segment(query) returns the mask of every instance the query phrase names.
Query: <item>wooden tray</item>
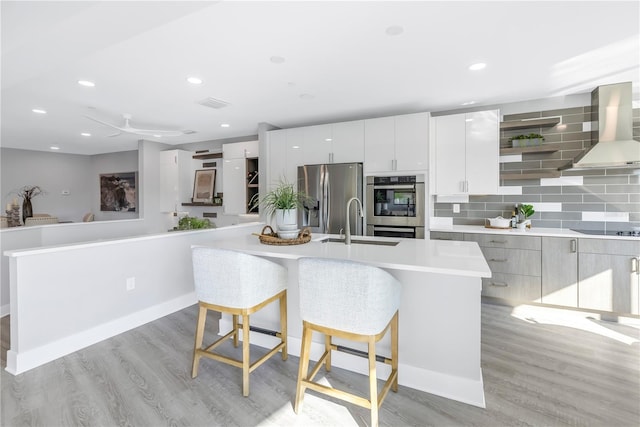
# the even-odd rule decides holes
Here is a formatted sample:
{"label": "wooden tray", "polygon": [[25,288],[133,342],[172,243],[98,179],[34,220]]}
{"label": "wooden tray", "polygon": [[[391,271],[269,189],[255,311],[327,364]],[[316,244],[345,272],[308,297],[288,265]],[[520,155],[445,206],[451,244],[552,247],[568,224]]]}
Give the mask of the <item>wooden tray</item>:
{"label": "wooden tray", "polygon": [[493,229],[497,229],[508,230],[512,228],[513,227],[507,226],[509,227],[500,227],[488,225],[485,224],[485,228]]}
{"label": "wooden tray", "polygon": [[274,231],[271,226],[267,225],[262,230],[260,234],[254,233],[253,234],[258,236],[261,243],[271,245],[297,245],[307,243],[311,240],[311,232],[309,227],[305,228],[299,232],[298,237],[293,239],[283,239],[279,237]]}

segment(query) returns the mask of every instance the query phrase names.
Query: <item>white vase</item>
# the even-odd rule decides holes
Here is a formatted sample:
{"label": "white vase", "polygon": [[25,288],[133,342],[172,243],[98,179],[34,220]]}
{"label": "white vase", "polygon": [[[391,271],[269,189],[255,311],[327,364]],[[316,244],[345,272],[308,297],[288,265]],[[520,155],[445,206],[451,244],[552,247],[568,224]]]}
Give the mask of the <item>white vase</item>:
{"label": "white vase", "polygon": [[276,226],[278,230],[293,230],[297,229],[297,209],[276,209],[274,214],[276,219]]}

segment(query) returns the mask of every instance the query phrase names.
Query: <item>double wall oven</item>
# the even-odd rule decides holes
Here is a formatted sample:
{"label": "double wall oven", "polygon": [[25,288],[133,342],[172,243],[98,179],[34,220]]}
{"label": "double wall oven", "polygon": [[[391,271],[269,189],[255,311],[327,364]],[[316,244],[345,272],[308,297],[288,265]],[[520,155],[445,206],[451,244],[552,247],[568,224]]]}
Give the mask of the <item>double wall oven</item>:
{"label": "double wall oven", "polygon": [[425,186],[424,179],[420,176],[410,175],[412,176],[368,176],[366,185],[367,215],[367,235],[376,236],[412,238],[424,238],[425,229]]}

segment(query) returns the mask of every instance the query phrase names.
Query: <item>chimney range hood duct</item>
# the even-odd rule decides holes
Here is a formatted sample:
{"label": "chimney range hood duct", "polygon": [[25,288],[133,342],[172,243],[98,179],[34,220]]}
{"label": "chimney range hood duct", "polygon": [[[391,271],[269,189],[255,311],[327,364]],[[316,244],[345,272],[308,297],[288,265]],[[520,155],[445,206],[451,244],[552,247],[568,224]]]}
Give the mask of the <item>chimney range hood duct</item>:
{"label": "chimney range hood duct", "polygon": [[599,86],[591,93],[592,104],[591,118],[592,122],[592,146],[579,155],[570,163],[560,168],[560,170],[571,169],[594,168],[640,167],[640,142],[633,139],[632,94],[632,87],[631,82]]}

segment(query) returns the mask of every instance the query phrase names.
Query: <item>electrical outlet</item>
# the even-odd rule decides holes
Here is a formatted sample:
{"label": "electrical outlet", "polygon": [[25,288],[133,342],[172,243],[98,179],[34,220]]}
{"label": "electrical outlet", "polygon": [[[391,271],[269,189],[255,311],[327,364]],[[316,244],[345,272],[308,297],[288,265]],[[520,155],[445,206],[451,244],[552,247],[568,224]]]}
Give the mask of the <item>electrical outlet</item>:
{"label": "electrical outlet", "polygon": [[135,277],[131,277],[126,279],[126,290],[129,291],[134,290],[135,288]]}
{"label": "electrical outlet", "polygon": [[460,204],[453,204],[453,213],[460,213]]}

